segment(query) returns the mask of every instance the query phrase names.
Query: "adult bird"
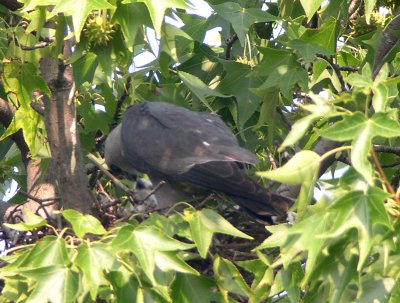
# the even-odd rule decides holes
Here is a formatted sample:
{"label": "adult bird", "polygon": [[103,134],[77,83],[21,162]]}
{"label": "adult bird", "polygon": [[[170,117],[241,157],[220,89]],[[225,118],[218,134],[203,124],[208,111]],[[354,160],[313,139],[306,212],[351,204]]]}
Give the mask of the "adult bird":
{"label": "adult bird", "polygon": [[292,204],[292,200],[270,192],[250,178],[245,168],[246,164],[255,165],[258,161],[254,154],[239,146],[238,142],[231,131],[218,116],[209,113],[195,112],[175,105],[159,102],[145,102],[129,107],[123,117],[122,122],[109,135],[105,144],[105,160],[109,167],[115,166],[127,172],[132,173],[139,171],[147,174],[155,186],[161,179],[166,182],[155,194],[159,209],[174,203],[187,200],[189,196],[182,188],[181,184],[187,184],[204,189],[223,193],[252,215],[264,221],[272,215],[282,216],[286,213]]}

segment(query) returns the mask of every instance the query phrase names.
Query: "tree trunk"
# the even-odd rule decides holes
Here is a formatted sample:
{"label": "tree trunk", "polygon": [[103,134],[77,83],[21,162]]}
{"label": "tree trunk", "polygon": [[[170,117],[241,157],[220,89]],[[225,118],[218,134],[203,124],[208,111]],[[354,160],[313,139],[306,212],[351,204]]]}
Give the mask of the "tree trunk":
{"label": "tree trunk", "polygon": [[73,81],[72,67],[55,58],[46,58],[41,60],[41,72],[49,87],[52,94],[51,100],[46,96],[43,98],[45,110],[44,119],[52,156],[51,173],[56,181],[56,187],[63,208],[70,208],[78,210],[85,213],[89,213],[95,199],[90,192],[80,146],[76,120],[76,111],[74,98],[75,88]]}

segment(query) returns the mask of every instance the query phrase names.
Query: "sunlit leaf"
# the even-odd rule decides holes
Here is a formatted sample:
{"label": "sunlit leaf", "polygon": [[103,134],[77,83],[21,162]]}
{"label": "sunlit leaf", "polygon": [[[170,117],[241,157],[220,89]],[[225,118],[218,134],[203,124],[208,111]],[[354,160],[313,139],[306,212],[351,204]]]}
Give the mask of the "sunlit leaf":
{"label": "sunlit leaf", "polygon": [[43,217],[36,215],[29,210],[24,208],[23,212],[25,221],[24,221],[20,223],[13,224],[7,223],[2,223],[9,228],[20,231],[27,231],[32,230],[39,227],[45,226],[47,223],[45,219]]}
{"label": "sunlit leaf", "polygon": [[241,7],[238,3],[234,2],[227,2],[217,5],[212,5],[212,8],[221,16],[232,24],[232,26],[237,34],[240,42],[242,46],[245,45],[245,36],[249,29],[251,25],[257,22],[265,22],[274,21],[278,19],[276,17],[264,11],[254,8],[245,8]]}
{"label": "sunlit leaf", "polygon": [[197,77],[188,73],[181,71],[180,70],[179,75],[180,78],[183,82],[192,92],[194,94],[208,107],[210,107],[206,99],[207,96],[230,97],[216,91],[212,89],[203,82]]}
{"label": "sunlit leaf", "polygon": [[172,297],[174,298],[174,302],[181,303],[206,303],[210,302],[210,296],[209,294],[211,289],[214,285],[214,282],[206,277],[202,277],[191,275],[177,274],[175,279],[172,285]]}
{"label": "sunlit leaf", "polygon": [[[153,283],[156,283],[154,275],[154,271],[157,265],[161,265],[160,269],[166,264],[158,264],[158,261],[168,259],[169,254],[162,254],[164,252],[173,252],[181,250],[186,250],[192,248],[194,245],[181,242],[170,237],[154,227],[146,227],[148,226],[133,228],[135,227],[129,225],[122,228],[118,233],[113,242],[113,247],[130,251],[134,253],[147,276]],[[180,257],[176,256],[177,257],[169,260],[170,264],[164,269],[168,270],[172,267],[176,266],[179,271],[183,270],[188,271],[189,265],[181,265],[185,262]],[[158,252],[160,255],[157,256]]]}
{"label": "sunlit leaf", "polygon": [[102,235],[106,232],[104,228],[101,224],[99,220],[94,217],[90,215],[85,215],[78,212],[72,209],[67,209],[62,212],[65,219],[71,224],[74,231],[78,237],[82,238],[85,234],[89,233],[98,235]]}
{"label": "sunlit leaf", "polygon": [[252,291],[246,283],[239,271],[233,263],[226,259],[225,259],[218,256],[214,258],[213,267],[214,272],[216,281],[221,291],[226,292],[228,291],[236,294],[248,297],[251,295]]}
{"label": "sunlit leaf", "polygon": [[77,294],[76,290],[78,286],[78,273],[74,271],[70,268],[58,265],[51,265],[51,266],[35,268],[35,269],[22,270],[21,274],[35,281],[36,285],[33,291],[30,295],[28,301],[35,302],[43,302],[48,301],[56,303],[67,302],[74,302]]}
{"label": "sunlit leaf", "polygon": [[322,236],[331,238],[336,237],[343,234],[351,229],[355,228],[358,233],[359,256],[358,267],[359,271],[367,258],[373,244],[374,229],[378,225],[384,226],[390,230],[392,227],[385,209],[384,202],[390,195],[378,188],[371,187],[365,192],[357,191],[351,192],[338,199],[332,206],[332,209],[337,210],[336,219],[332,224],[331,231]]}
{"label": "sunlit leaf", "polygon": [[84,243],[78,247],[76,260],[75,262],[78,267],[82,270],[83,274],[83,278],[89,287],[91,296],[94,301],[96,298],[100,284],[105,278],[105,270],[109,270],[115,260],[115,256],[113,256],[110,250],[106,245],[101,243],[97,243],[92,245],[88,245],[87,243]]}
{"label": "sunlit leaf", "polygon": [[373,184],[372,167],[367,157],[371,147],[372,139],[377,136],[380,136],[388,138],[393,137],[400,136],[400,125],[398,121],[393,120],[389,114],[385,113],[376,113],[368,120],[363,114],[358,112],[352,115],[343,117],[343,120],[335,124],[331,127],[320,132],[322,136],[335,141],[342,141],[353,140],[352,143],[351,160],[354,167],[365,178],[369,184]]}
{"label": "sunlit leaf", "polygon": [[315,13],[319,8],[323,0],[316,0],[318,1],[310,0],[300,0],[302,6],[306,14],[306,18],[307,17],[309,21]]}
{"label": "sunlit leaf", "polygon": [[61,13],[67,16],[71,16],[74,29],[74,33],[77,41],[80,41],[81,32],[88,17],[93,10],[111,9],[115,7],[105,0],[81,0],[77,6],[75,0],[62,0],[64,1],[59,1],[52,11],[49,18],[58,14]]}
{"label": "sunlit leaf", "polygon": [[283,166],[279,168],[274,170],[261,172],[256,173],[262,177],[263,177],[278,181],[278,182],[296,185],[297,184],[301,184],[306,181],[313,179],[316,171],[318,170],[320,162],[320,156],[314,152],[305,150],[298,153],[292,158]]}
{"label": "sunlit leaf", "polygon": [[214,233],[221,233],[243,238],[250,239],[252,238],[237,229],[216,212],[212,210],[208,209],[204,209],[200,211],[189,210],[185,210],[184,215],[185,220],[189,222],[191,232],[193,240],[196,244],[201,257],[205,258],[209,248]]}
{"label": "sunlit leaf", "polygon": [[164,20],[165,11],[169,8],[186,9],[190,7],[185,0],[172,0],[168,1],[148,0],[124,0],[123,3],[139,2],[143,2],[147,7],[154,26],[154,28],[159,38],[161,37],[161,26]]}

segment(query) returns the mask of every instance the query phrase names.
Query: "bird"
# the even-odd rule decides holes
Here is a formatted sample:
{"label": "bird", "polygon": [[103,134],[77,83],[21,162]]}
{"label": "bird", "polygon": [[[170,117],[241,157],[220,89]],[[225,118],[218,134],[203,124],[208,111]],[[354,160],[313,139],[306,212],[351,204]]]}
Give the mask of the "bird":
{"label": "bird", "polygon": [[256,165],[258,161],[257,157],[250,151],[240,146],[237,139],[230,129],[219,116],[205,112],[196,112],[170,103],[145,101],[129,107],[124,114],[121,123],[109,133],[105,143],[105,162],[110,167],[118,168],[130,174],[146,173],[154,185],[162,181],[166,183],[154,193],[159,208],[163,208],[174,203],[187,200],[190,195],[183,188],[191,187],[198,188],[208,191],[222,193],[251,215],[263,221],[270,222],[271,216],[284,217],[293,203],[291,199],[271,192],[254,181],[249,175],[246,168],[249,165]]}

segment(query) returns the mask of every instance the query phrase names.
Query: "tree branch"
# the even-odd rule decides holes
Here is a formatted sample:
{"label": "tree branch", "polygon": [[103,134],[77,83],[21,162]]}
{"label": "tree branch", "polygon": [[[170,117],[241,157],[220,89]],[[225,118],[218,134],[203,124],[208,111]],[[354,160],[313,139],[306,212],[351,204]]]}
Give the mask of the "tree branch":
{"label": "tree branch", "polygon": [[230,60],[231,58],[231,52],[233,45],[238,39],[238,37],[236,33],[235,32],[226,42],[226,47],[225,58],[226,60]]}
{"label": "tree branch", "polygon": [[341,73],[341,71],[340,66],[334,63],[332,58],[328,58],[328,57],[322,54],[317,54],[317,58],[318,57],[325,60],[326,61],[330,64],[337,76],[341,85],[342,92],[343,91],[347,91],[348,89],[346,86],[345,82]]}
{"label": "tree branch", "polygon": [[373,146],[375,151],[378,152],[387,153],[391,153],[400,156],[400,147],[385,146],[379,145],[375,145]]}
{"label": "tree branch", "polygon": [[8,9],[12,11],[18,10],[19,9],[23,7],[23,6],[24,5],[16,0],[2,0],[1,2],[1,6],[2,5]]}
{"label": "tree branch", "polygon": [[387,57],[398,43],[399,41],[399,37],[398,33],[400,30],[400,6],[396,12],[394,17],[388,25],[382,34],[382,36],[380,39],[376,53],[374,64],[373,74],[373,78],[375,78],[386,61]]}
{"label": "tree branch", "polygon": [[53,42],[55,41],[55,38],[53,38],[47,39],[51,41],[47,41],[41,42],[32,46],[29,46],[21,45],[15,37],[14,36],[14,41],[15,45],[19,47],[23,50],[34,50],[47,47],[48,46]]}

